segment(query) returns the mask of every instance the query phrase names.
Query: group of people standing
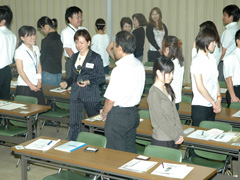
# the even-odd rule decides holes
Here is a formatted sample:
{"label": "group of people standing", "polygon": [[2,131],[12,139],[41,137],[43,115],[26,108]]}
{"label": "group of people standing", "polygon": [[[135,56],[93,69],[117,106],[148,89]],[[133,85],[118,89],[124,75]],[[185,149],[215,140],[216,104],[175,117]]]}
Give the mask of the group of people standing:
{"label": "group of people standing", "polygon": [[[0,6],[0,52],[1,56],[0,71],[0,99],[9,99],[11,72],[10,65],[14,56],[19,75],[16,95],[24,95],[38,97],[38,104],[46,104],[41,86],[43,84],[50,84],[67,88],[71,86],[70,109],[70,123],[69,140],[75,140],[82,128],[83,108],[89,117],[100,114],[105,122],[105,135],[107,139],[107,147],[109,148],[131,152],[136,152],[135,145],[136,129],[139,124],[139,116],[137,108],[143,92],[145,81],[145,71],[142,63],[144,50],[145,34],[150,44],[148,55],[148,61],[153,62],[153,73],[154,83],[149,91],[148,100],[151,122],[153,127],[152,144],[176,148],[183,142],[183,132],[178,113],[179,104],[181,100],[184,66],[184,58],[182,52],[182,41],[175,36],[169,36],[167,27],[162,21],[162,12],[157,6],[150,11],[148,23],[143,14],[137,13],[132,16],[133,21],[128,17],[122,18],[120,24],[121,29],[111,41],[104,31],[106,26],[105,21],[100,18],[95,21],[95,28],[97,33],[92,39],[86,27],[82,27],[82,19],[83,11],[75,5],[66,9],[65,19],[68,24],[59,36],[56,30],[58,21],[45,16],[40,18],[37,23],[38,29],[47,36],[41,41],[41,51],[36,45],[36,29],[31,26],[22,26],[19,30],[19,45],[16,50],[16,37],[8,28],[12,19],[12,12],[8,6]],[[223,72],[228,88],[227,97],[228,105],[232,102],[239,102],[240,84],[239,76],[240,68],[240,31],[237,25],[240,15],[240,9],[235,5],[229,5],[223,9],[223,21],[227,28],[224,32],[221,39],[213,22],[207,21],[200,25],[200,30],[195,40],[192,55],[191,74],[193,95],[192,106],[192,113],[193,125],[198,126],[202,120],[215,120],[215,113],[221,112],[221,98],[218,80],[218,63],[223,61]],[[100,93],[99,86],[105,83],[105,74],[109,74],[109,56],[116,61],[116,65],[111,74],[110,82],[104,95],[105,99],[104,109],[100,110]],[[63,51],[66,61],[65,66],[67,80],[61,83],[62,71],[61,59]],[[133,24],[136,29],[131,33]],[[144,27],[146,25],[146,35]]]}

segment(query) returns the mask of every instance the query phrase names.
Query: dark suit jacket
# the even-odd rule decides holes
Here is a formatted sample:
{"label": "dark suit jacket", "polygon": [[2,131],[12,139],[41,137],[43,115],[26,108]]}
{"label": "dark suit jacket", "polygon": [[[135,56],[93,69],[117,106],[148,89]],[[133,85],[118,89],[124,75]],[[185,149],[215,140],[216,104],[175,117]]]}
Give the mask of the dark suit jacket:
{"label": "dark suit jacket", "polygon": [[[71,98],[69,99],[74,100],[81,99],[81,101],[86,102],[96,102],[101,101],[99,87],[99,85],[105,82],[105,75],[103,66],[103,62],[100,55],[96,53],[91,50],[90,49],[83,63],[80,74],[77,71],[74,65],[76,61],[79,54],[79,52],[72,55],[71,60],[71,76],[67,81],[68,86],[72,85],[71,92]],[[84,80],[82,81],[89,80],[91,84],[84,87],[81,87],[77,85],[77,81],[81,81],[79,80]]]}

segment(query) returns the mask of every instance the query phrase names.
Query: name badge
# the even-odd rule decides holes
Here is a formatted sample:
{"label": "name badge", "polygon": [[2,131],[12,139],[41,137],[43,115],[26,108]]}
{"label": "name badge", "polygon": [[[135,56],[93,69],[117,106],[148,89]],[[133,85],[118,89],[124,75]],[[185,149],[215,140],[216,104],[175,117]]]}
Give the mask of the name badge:
{"label": "name badge", "polygon": [[34,79],[41,79],[42,78],[41,74],[36,74],[34,77]]}
{"label": "name badge", "polygon": [[94,68],[94,64],[92,63],[86,63],[86,68],[90,68],[93,69]]}

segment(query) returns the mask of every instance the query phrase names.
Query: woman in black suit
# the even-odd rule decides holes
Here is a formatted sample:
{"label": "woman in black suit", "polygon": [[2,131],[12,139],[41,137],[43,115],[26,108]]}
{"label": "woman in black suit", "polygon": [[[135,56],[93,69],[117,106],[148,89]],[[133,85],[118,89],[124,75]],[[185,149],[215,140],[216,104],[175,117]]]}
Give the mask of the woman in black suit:
{"label": "woman in black suit", "polygon": [[91,43],[91,37],[87,30],[78,30],[74,36],[74,40],[77,48],[79,52],[72,55],[71,60],[71,77],[65,82],[61,82],[60,85],[63,88],[67,88],[71,85],[70,110],[70,123],[69,140],[73,140],[75,141],[81,129],[82,120],[83,116],[83,107],[86,111],[89,118],[90,117],[99,114],[100,108],[100,103],[101,99],[100,96],[99,85],[105,82],[105,77],[104,73],[103,62],[100,55],[96,53],[90,49]]}

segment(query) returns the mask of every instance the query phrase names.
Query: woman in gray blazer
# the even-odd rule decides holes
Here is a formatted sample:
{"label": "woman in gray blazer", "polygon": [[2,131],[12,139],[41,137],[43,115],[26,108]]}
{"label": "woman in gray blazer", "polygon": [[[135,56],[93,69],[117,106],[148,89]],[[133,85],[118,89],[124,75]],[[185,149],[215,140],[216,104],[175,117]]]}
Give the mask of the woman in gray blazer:
{"label": "woman in gray blazer", "polygon": [[151,122],[153,129],[152,139],[151,144],[173,148],[178,148],[178,145],[182,143],[184,139],[183,138],[183,132],[182,127],[178,113],[175,106],[175,95],[173,90],[170,85],[173,78],[173,74],[174,66],[173,62],[164,56],[162,56],[155,60],[153,67],[153,74],[155,79],[154,83],[150,89],[148,97],[148,102]]}

